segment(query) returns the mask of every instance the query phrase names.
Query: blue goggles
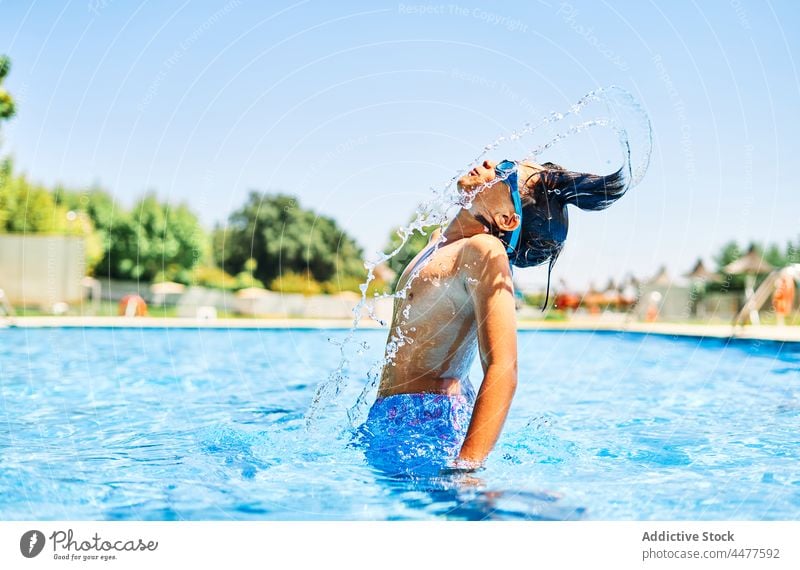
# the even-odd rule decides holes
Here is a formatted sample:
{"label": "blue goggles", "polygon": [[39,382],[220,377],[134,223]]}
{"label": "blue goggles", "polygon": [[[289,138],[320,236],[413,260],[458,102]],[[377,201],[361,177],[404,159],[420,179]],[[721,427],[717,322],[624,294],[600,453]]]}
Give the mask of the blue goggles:
{"label": "blue goggles", "polygon": [[517,170],[517,166],[516,162],[509,160],[504,160],[496,165],[495,170],[497,176],[505,181],[509,186],[516,213],[519,217],[519,224],[516,229],[512,232],[507,244],[507,252],[510,258],[517,249],[522,227],[522,209],[521,200],[518,187]]}

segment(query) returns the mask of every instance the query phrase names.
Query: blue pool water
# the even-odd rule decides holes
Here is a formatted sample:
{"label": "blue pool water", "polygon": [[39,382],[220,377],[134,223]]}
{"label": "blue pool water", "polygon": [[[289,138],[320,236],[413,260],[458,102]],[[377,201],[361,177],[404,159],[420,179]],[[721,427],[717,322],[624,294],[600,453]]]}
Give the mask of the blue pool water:
{"label": "blue pool water", "polygon": [[[470,476],[451,475],[429,478],[390,477],[366,463],[364,451],[348,437],[345,409],[355,401],[369,365],[381,355],[386,331],[360,331],[356,337],[370,346],[363,358],[351,359],[345,392],[309,432],[302,419],[317,385],[339,363],[339,349],[327,338],[343,338],[345,331],[267,330],[0,329],[0,519],[201,519],[478,519],[721,520],[800,519],[800,347],[784,343],[683,339],[622,333],[519,332],[520,384],[503,434],[484,471]],[[477,389],[481,376],[477,362],[471,376]]]}

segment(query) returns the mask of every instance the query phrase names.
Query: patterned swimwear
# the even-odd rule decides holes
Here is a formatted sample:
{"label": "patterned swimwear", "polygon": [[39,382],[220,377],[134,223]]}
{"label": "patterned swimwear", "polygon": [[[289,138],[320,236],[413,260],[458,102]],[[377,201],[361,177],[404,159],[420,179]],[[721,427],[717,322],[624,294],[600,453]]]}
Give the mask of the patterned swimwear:
{"label": "patterned swimwear", "polygon": [[438,474],[458,453],[466,435],[475,401],[475,392],[467,379],[462,384],[463,394],[453,395],[433,393],[419,393],[397,394],[377,399],[371,408],[366,421],[359,428],[360,441],[365,445],[365,456],[372,466],[390,475],[411,475],[422,476]]}

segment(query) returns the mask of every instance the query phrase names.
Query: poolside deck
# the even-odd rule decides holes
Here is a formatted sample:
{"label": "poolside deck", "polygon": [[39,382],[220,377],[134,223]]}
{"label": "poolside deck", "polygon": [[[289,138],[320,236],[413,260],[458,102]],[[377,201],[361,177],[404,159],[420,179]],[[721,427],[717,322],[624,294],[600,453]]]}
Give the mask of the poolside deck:
{"label": "poolside deck", "polygon": [[[204,320],[181,318],[141,317],[132,318],[120,317],[64,317],[16,317],[5,325],[14,327],[25,328],[60,327],[65,328],[177,328],[190,329],[203,328],[226,329],[350,329],[353,320],[333,319],[227,319]],[[734,329],[729,325],[684,324],[671,323],[607,322],[600,320],[583,319],[568,321],[519,321],[518,330],[634,332],[632,333],[685,337],[739,338],[743,339],[794,342],[800,342],[800,326],[747,326]],[[361,319],[358,328],[369,329],[386,328],[369,319]],[[1,329],[4,321],[0,321]]]}

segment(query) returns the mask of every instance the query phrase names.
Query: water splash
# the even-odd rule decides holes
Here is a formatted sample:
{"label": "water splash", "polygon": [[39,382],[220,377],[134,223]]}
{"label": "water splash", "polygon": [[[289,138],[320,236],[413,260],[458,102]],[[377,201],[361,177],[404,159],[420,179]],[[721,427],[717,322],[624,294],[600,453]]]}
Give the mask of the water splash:
{"label": "water splash", "polygon": [[[340,364],[318,387],[306,414],[306,429],[310,428],[326,407],[337,399],[349,378],[345,371],[350,361],[347,351],[361,320],[362,311],[366,310],[368,317],[383,326],[389,324],[375,314],[376,301],[385,298],[395,298],[394,315],[402,315],[402,320],[390,331],[383,356],[372,364],[367,375],[367,381],[354,405],[346,411],[351,428],[362,422],[366,414],[368,400],[377,387],[384,366],[396,364],[394,360],[401,347],[414,341],[405,333],[416,331],[412,326],[407,332],[401,327],[407,324],[412,309],[407,293],[414,281],[446,239],[443,230],[434,242],[429,254],[417,264],[403,287],[393,293],[375,294],[370,302],[367,297],[368,284],[375,279],[374,268],[398,254],[415,231],[425,235],[424,227],[437,226],[442,229],[450,219],[452,210],[468,209],[479,192],[492,185],[494,181],[479,186],[472,192],[461,191],[457,186],[457,180],[504,143],[517,141],[568,118],[582,116],[593,102],[605,106],[605,115],[580,122],[557,133],[546,142],[530,150],[521,160],[532,160],[567,138],[591,128],[600,127],[612,129],[616,134],[623,154],[623,167],[627,175],[626,190],[639,184],[648,169],[652,148],[652,127],[647,113],[631,93],[616,85],[594,90],[586,94],[564,113],[553,112],[534,123],[525,123],[522,129],[499,137],[489,144],[463,169],[458,171],[439,188],[431,187],[431,198],[420,205],[412,222],[396,231],[401,243],[391,252],[379,252],[376,258],[364,262],[367,273],[366,281],[360,285],[361,298],[352,310],[354,316],[352,326],[343,340],[336,343],[340,350]],[[398,301],[406,302],[398,312]],[[356,352],[359,356],[363,354],[362,348]],[[632,145],[632,135],[638,137]]]}

